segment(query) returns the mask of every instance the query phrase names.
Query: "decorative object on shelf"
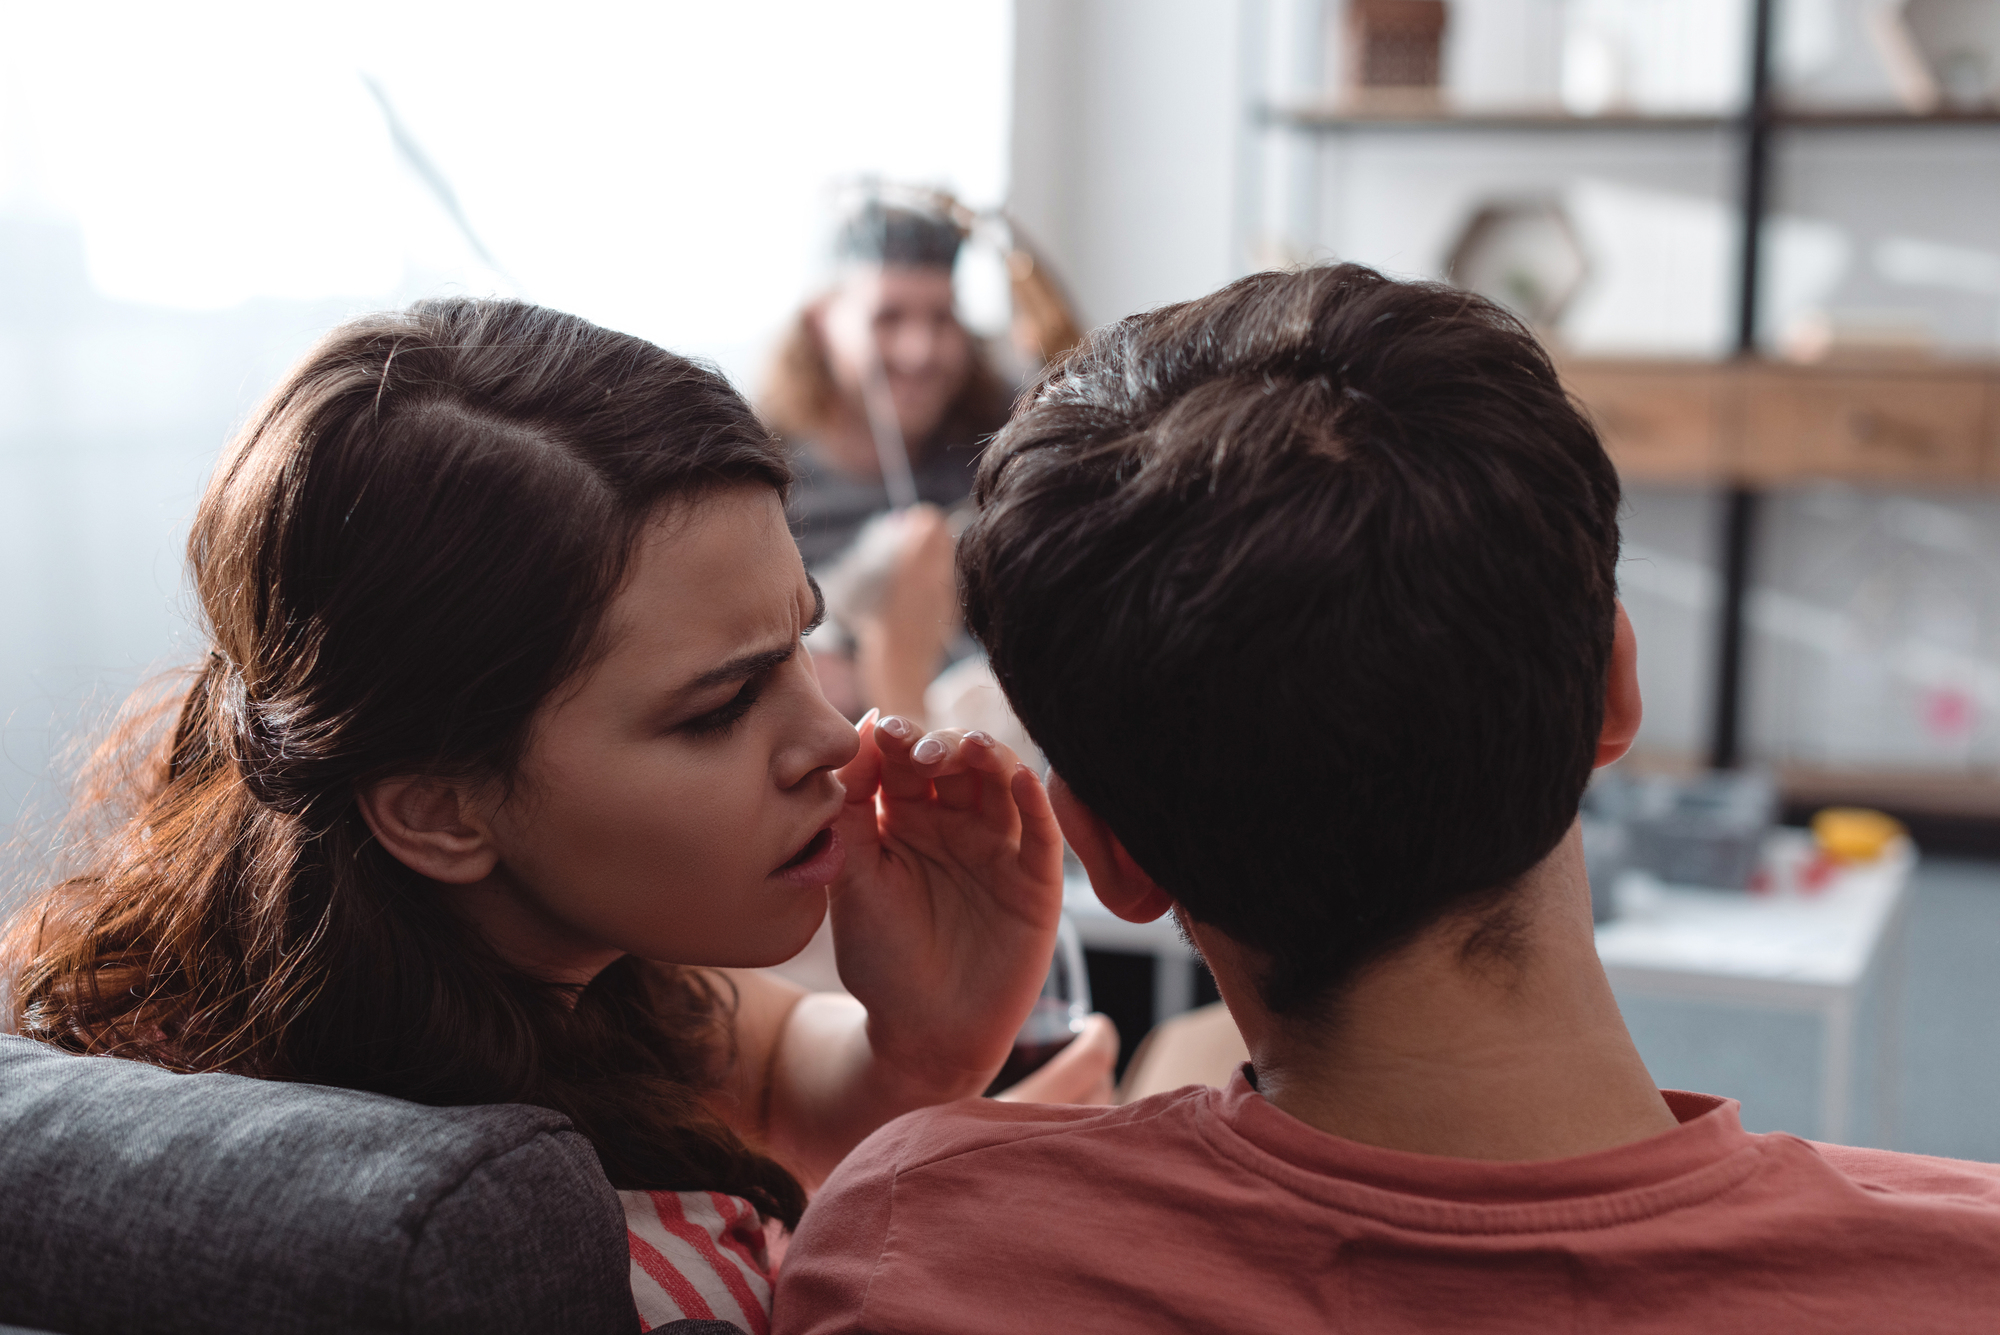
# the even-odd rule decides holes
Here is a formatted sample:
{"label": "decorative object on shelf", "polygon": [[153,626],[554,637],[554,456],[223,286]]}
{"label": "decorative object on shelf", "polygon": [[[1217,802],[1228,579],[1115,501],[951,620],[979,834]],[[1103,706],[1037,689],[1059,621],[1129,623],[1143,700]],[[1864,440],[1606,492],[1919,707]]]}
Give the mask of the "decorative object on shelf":
{"label": "decorative object on shelf", "polygon": [[1558,80],[1562,106],[1575,116],[1725,114],[1743,101],[1742,75],[1748,54],[1741,47],[1740,5],[1732,0],[1569,0],[1562,6],[1563,30]]}
{"label": "decorative object on shelf", "polygon": [[1775,782],[1767,772],[1754,770],[1711,771],[1682,780],[1659,774],[1634,778],[1606,774],[1591,785],[1587,797],[1592,819],[1621,826],[1625,837],[1623,864],[1649,873],[1666,883],[1725,890],[1750,889],[1767,833],[1777,820],[1778,797]]}
{"label": "decorative object on shelf", "polygon": [[1560,103],[1572,115],[1589,117],[1631,112],[1626,53],[1615,35],[1596,27],[1577,25],[1564,34],[1560,70]]}
{"label": "decorative object on shelf", "polygon": [[1588,275],[1588,261],[1571,219],[1559,200],[1545,199],[1488,202],[1473,214],[1453,247],[1445,270],[1451,282],[1506,306],[1540,331],[1551,331],[1582,288]]}
{"label": "decorative object on shelf", "polygon": [[1441,49],[1448,16],[1445,0],[1348,0],[1344,13],[1345,101],[1358,109],[1407,111],[1434,110],[1440,106]]}
{"label": "decorative object on shelf", "polygon": [[1903,102],[1914,113],[1929,114],[1941,111],[1972,112],[1994,109],[2000,93],[2000,5],[1991,0],[1880,0],[1869,11],[1870,29]]}

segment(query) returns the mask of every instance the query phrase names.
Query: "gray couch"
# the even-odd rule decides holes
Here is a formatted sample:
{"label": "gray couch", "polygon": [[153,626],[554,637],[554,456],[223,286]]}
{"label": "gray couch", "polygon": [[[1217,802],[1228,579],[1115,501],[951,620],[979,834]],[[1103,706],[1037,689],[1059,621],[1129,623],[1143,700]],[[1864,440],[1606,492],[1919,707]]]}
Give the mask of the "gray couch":
{"label": "gray couch", "polygon": [[215,1075],[177,1075],[131,1061],[70,1055],[18,1037],[0,1036],[0,1323],[66,1335],[169,1335],[214,1332],[520,1332],[625,1335],[641,1326],[631,1299],[623,1212],[588,1143],[554,1112],[527,1106],[432,1108],[353,1091]]}

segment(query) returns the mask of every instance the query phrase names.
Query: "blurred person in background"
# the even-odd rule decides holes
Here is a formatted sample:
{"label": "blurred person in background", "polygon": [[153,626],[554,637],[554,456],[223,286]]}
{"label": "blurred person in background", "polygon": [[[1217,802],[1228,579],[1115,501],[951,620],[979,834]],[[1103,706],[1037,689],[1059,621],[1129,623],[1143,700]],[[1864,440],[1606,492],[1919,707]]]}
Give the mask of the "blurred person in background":
{"label": "blurred person in background", "polygon": [[[826,595],[827,619],[807,641],[823,692],[852,720],[871,707],[926,724],[984,731],[1037,767],[1041,756],[1014,717],[977,648],[963,635],[954,572],[954,509],[967,499],[983,444],[1005,422],[1015,385],[958,317],[954,271],[961,248],[974,235],[1004,255],[1013,310],[1009,341],[1014,362],[1031,370],[1069,351],[1081,334],[1062,289],[1010,220],[999,213],[979,214],[941,192],[872,187],[835,234],[833,285],[803,307],[780,340],[758,404],[762,418],[788,442],[795,479],[790,510],[793,536]],[[825,927],[781,972],[814,990],[841,990],[830,931]]]}
{"label": "blurred person in background", "polygon": [[948,511],[968,495],[981,444],[1005,419],[1012,389],[957,317],[953,269],[967,229],[947,212],[870,198],[851,213],[837,233],[835,284],[803,308],[781,341],[759,404],[765,419],[789,444],[798,480],[791,521],[805,561],[825,581],[837,634],[813,645],[828,698],[855,717],[869,706],[922,719],[925,692],[959,630]]}

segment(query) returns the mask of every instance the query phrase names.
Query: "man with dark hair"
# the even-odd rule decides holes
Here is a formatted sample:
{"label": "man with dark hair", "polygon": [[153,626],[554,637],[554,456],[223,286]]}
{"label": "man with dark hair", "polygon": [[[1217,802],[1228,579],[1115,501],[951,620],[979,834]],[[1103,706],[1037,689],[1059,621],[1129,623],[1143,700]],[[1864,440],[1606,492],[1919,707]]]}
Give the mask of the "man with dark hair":
{"label": "man with dark hair", "polygon": [[1590,770],[1623,754],[1640,723],[1634,638],[1616,599],[1618,480],[1594,432],[1527,331],[1488,302],[1344,266],[1248,277],[1206,298],[1104,328],[1042,380],[986,455],[959,560],[970,624],[1026,727],[1051,760],[1055,809],[1105,905],[1134,921],[1173,913],[1207,960],[1253,1058],[1225,1091],[1193,1086],[1112,1110],[968,1102],[886,1126],[836,1171],[808,1214],[785,1263],[775,1312],[779,1331],[1190,1330],[1973,1329],[2000,1312],[2000,1168],[1745,1134],[1728,1100],[1656,1090],[1627,1033],[1596,955],[1576,813]]}

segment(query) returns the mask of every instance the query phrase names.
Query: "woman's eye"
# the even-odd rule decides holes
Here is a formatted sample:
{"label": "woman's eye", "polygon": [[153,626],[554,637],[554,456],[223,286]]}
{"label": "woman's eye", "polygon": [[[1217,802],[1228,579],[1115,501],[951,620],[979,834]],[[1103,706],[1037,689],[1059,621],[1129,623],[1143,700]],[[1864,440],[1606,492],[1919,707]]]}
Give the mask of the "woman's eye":
{"label": "woman's eye", "polygon": [[698,736],[714,735],[725,732],[751,708],[763,688],[763,679],[759,677],[746,682],[736,695],[721,707],[690,719],[681,724],[678,730]]}

